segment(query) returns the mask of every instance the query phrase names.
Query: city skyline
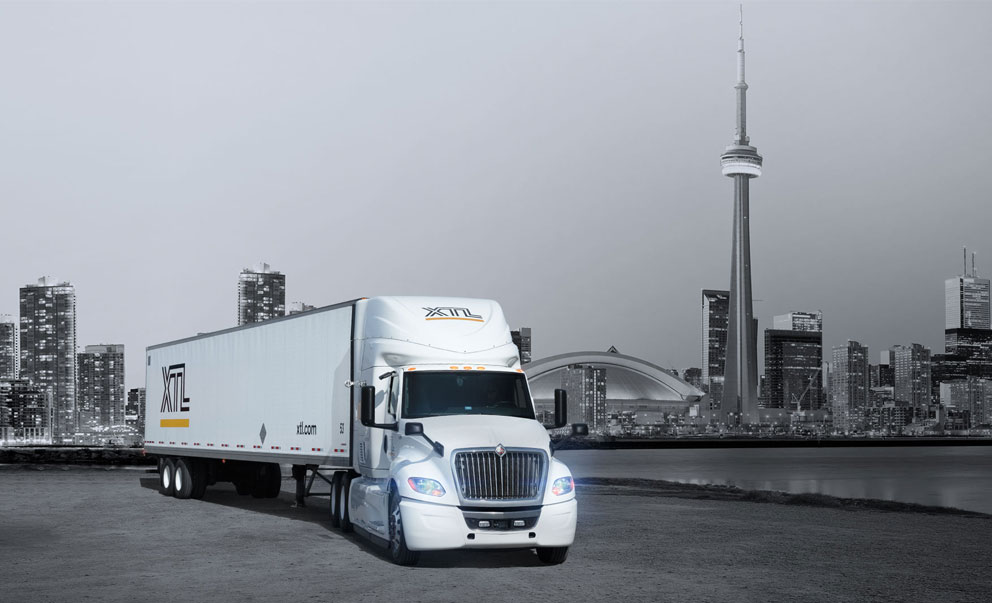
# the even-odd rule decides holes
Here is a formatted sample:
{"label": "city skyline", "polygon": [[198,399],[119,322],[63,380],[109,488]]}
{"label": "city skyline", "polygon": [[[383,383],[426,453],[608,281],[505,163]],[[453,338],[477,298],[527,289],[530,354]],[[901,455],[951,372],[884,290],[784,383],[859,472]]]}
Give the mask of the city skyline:
{"label": "city skyline", "polygon": [[[129,388],[143,383],[140,358],[146,345],[230,326],[230,278],[250,260],[264,257],[290,276],[287,296],[320,306],[357,296],[390,293],[455,293],[499,299],[512,323],[541,329],[540,355],[612,345],[669,367],[698,365],[698,290],[725,287],[730,220],[726,213],[727,182],[713,177],[714,152],[733,130],[727,95],[729,39],[736,34],[736,5],[622,5],[564,10],[551,6],[477,7],[483,17],[456,9],[439,19],[425,6],[397,9],[315,7],[279,12],[251,6],[230,30],[233,53],[206,34],[231,16],[223,7],[99,7],[51,14],[25,6],[0,7],[4,66],[11,75],[11,94],[0,101],[0,114],[9,134],[0,144],[5,203],[47,212],[46,246],[17,231],[0,243],[10,268],[0,275],[0,313],[17,314],[17,289],[43,273],[70,280],[78,288],[80,342],[114,341],[126,344]],[[749,117],[774,165],[753,208],[755,314],[762,329],[784,311],[819,308],[827,315],[826,350],[852,337],[874,349],[915,342],[940,350],[942,301],[938,283],[956,272],[961,244],[976,245],[981,274],[987,212],[978,163],[990,127],[982,117],[988,84],[979,74],[992,48],[981,27],[992,11],[977,5],[757,6],[747,6],[754,102]],[[361,64],[403,84],[387,90],[347,68],[325,44],[351,51],[369,34],[382,45]],[[422,82],[401,77],[405,63],[390,52],[402,43],[417,60],[438,59]],[[927,170],[905,170],[914,161],[902,141],[908,124],[930,147]],[[488,269],[454,274],[427,260],[456,251]],[[43,22],[54,34],[48,52],[14,60]],[[210,73],[255,58],[257,69],[233,72],[230,92],[211,85]],[[282,55],[259,55],[250,43],[262,31],[287,44]],[[120,72],[140,73],[107,97],[84,81],[104,82]],[[165,53],[165,31],[185,33],[191,46],[178,54]],[[77,18],[105,35],[80,43]],[[440,146],[418,159],[408,152],[424,139]],[[327,42],[319,24],[354,28]],[[352,266],[353,249],[362,249],[374,270]],[[337,84],[354,83],[356,105],[338,95]],[[165,207],[184,219],[167,227],[158,219]],[[412,44],[403,38],[410,29],[437,34]],[[523,95],[517,104],[499,93],[507,83]],[[508,233],[527,243],[514,252],[502,244]],[[575,266],[560,262],[562,254],[594,258]],[[293,41],[280,33],[298,25],[304,29]],[[546,31],[555,31],[561,44],[547,47]],[[367,102],[389,90],[390,105]],[[339,77],[310,79],[307,68]],[[438,207],[462,209],[439,220]],[[949,215],[968,215],[969,220],[946,224]],[[928,81],[908,94],[906,81]],[[537,56],[546,70],[527,68]],[[472,31],[472,44],[453,32]],[[386,115],[385,130],[370,118]],[[309,94],[315,104],[292,105]],[[359,140],[343,154],[337,145]],[[238,138],[249,123],[255,135]]]}

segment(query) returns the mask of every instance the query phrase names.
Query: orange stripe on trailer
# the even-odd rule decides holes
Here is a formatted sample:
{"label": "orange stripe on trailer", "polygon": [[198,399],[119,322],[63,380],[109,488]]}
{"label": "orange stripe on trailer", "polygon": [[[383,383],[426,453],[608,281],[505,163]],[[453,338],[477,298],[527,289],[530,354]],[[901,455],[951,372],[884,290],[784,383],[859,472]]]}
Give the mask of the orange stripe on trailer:
{"label": "orange stripe on trailer", "polygon": [[189,428],[189,419],[160,419],[160,428]]}

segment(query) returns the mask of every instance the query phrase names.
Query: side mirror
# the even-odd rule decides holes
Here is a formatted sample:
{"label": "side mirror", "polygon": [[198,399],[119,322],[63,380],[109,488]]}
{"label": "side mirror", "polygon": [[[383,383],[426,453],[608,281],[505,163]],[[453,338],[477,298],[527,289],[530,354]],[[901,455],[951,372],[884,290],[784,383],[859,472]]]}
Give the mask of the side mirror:
{"label": "side mirror", "polygon": [[360,416],[362,425],[368,427],[374,426],[375,422],[374,410],[375,404],[375,386],[361,386],[361,407]]}
{"label": "side mirror", "polygon": [[567,424],[567,391],[563,389],[555,389],[554,393],[555,407],[555,413],[554,428],[561,428]]}
{"label": "side mirror", "polygon": [[589,432],[588,425],[584,423],[574,423],[572,426],[572,436],[588,436]]}
{"label": "side mirror", "polygon": [[423,427],[422,423],[416,422],[408,422],[405,426],[405,435],[409,436],[420,435],[424,434]]}

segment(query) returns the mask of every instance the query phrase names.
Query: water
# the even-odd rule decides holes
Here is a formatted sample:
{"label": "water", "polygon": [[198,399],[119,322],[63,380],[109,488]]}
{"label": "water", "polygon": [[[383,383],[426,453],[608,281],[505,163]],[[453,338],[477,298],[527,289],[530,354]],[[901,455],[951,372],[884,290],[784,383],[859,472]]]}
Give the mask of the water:
{"label": "water", "polygon": [[956,447],[931,447],[845,448],[660,449],[656,450],[577,450],[556,452],[556,456],[568,465],[576,477],[615,477],[660,479],[686,483],[731,485],[745,489],[774,490],[795,493],[817,493],[846,498],[870,498],[958,508],[992,514],[992,446]]}

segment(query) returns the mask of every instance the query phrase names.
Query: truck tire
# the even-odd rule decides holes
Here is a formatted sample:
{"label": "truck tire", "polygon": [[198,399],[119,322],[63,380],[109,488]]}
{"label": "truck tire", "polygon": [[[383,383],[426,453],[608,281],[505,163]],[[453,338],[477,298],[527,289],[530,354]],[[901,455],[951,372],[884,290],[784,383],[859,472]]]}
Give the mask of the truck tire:
{"label": "truck tire", "polygon": [[276,463],[260,463],[257,468],[255,484],[251,495],[256,498],[274,498],[278,497],[281,487],[281,471],[280,466]]}
{"label": "truck tire", "polygon": [[389,529],[389,551],[391,559],[398,565],[405,566],[412,566],[417,564],[419,560],[419,552],[410,551],[407,547],[403,530],[400,503],[400,497],[394,484],[390,484],[389,499],[389,515],[388,519]]}
{"label": "truck tire", "polygon": [[174,477],[175,473],[175,466],[171,458],[166,458],[161,462],[160,475],[160,493],[166,496],[173,496],[175,491]]}
{"label": "truck tire", "polygon": [[193,487],[192,476],[189,466],[190,461],[186,459],[180,458],[175,462],[174,481],[174,494],[177,499],[187,499],[191,496]]}
{"label": "truck tire", "polygon": [[190,459],[190,463],[189,467],[191,474],[191,498],[196,499],[202,499],[208,484],[208,478],[209,466],[208,462],[201,459]]}
{"label": "truck tire", "polygon": [[339,526],[342,532],[349,533],[353,531],[353,526],[350,520],[350,515],[348,502],[350,491],[350,483],[352,478],[350,474],[342,474],[341,485],[339,489],[340,495],[338,501],[338,508]]}
{"label": "truck tire", "polygon": [[330,512],[330,519],[332,527],[340,528],[339,505],[340,493],[343,473],[339,471],[334,473],[331,479]]}
{"label": "truck tire", "polygon": [[556,565],[562,563],[567,559],[569,547],[537,547],[536,551],[539,558],[543,563]]}

